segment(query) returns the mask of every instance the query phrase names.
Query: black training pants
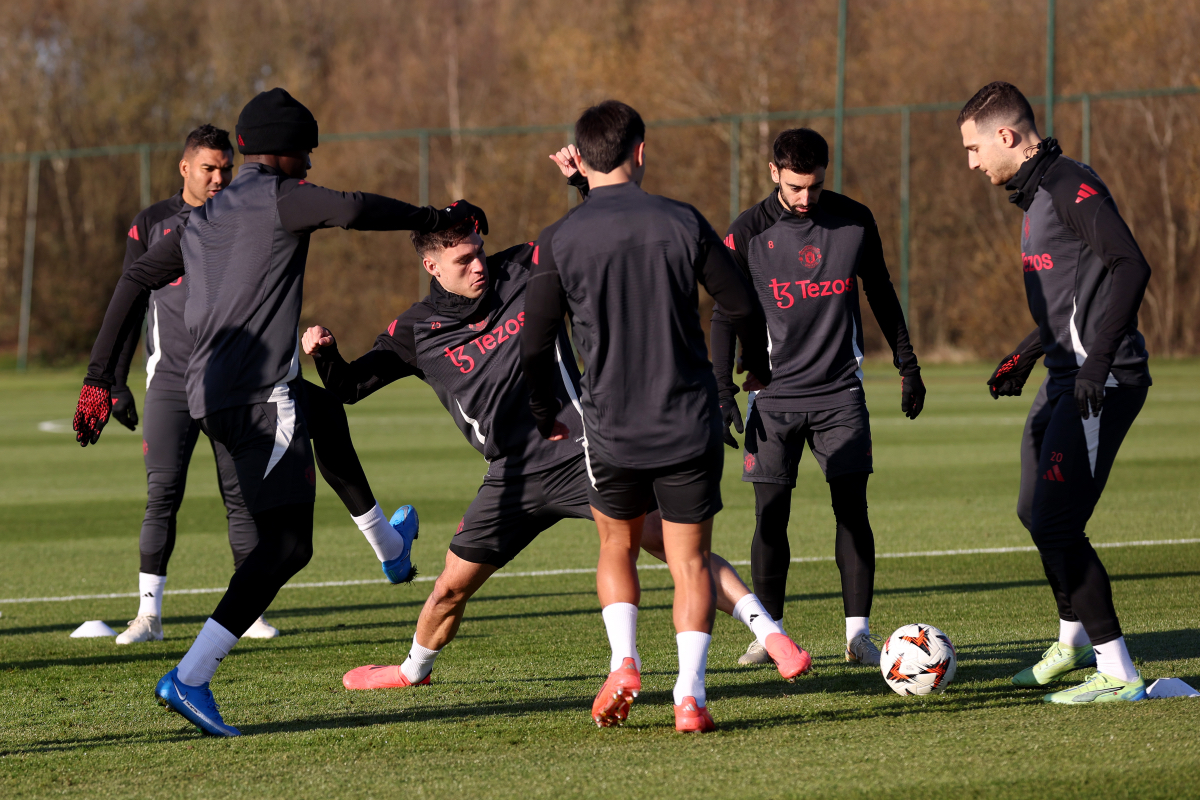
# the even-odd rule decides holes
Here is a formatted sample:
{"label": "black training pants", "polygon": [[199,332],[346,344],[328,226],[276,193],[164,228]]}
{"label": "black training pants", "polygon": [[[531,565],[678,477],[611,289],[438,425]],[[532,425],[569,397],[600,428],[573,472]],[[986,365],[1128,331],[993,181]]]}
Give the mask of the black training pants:
{"label": "black training pants", "polygon": [[[139,538],[140,572],[165,576],[176,538],[177,514],[184,497],[189,465],[200,431],[199,423],[191,418],[185,392],[152,387],[147,390],[143,406],[142,429],[144,459],[147,475],[148,496],[146,510]],[[258,543],[258,532],[243,499],[232,460],[226,447],[210,439],[217,468],[219,488],[227,511],[228,533],[235,569],[243,563]]]}
{"label": "black training pants", "polygon": [[[861,472],[829,478],[828,483],[836,522],[835,557],[840,573],[844,612],[847,617],[869,617],[873,598],[873,583],[875,568],[875,544],[867,512],[866,489],[869,473]],[[752,544],[751,571],[755,594],[775,620],[782,619],[790,560],[788,533],[792,488],[789,484],[755,483],[757,523]]]}
{"label": "black training pants", "polygon": [[1102,414],[1082,420],[1073,396],[1074,380],[1048,377],[1040,388],[1029,413],[1021,445],[1022,466],[1018,516],[1030,532],[1042,558],[1044,571],[1054,594],[1061,620],[1081,621],[1093,645],[1103,644],[1122,635],[1113,601],[1109,577],[1084,531],[1104,488],[1120,445],[1146,400],[1148,387],[1107,387]]}

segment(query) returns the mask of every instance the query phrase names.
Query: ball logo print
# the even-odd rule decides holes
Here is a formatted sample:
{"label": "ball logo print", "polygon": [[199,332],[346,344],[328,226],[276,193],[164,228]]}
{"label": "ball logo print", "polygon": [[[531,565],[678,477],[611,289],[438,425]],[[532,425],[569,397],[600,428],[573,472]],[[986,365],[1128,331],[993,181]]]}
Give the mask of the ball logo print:
{"label": "ball logo print", "polygon": [[799,259],[807,268],[812,269],[816,268],[820,262],[822,257],[820,249],[812,245],[807,245],[799,251]]}
{"label": "ball logo print", "polygon": [[901,696],[939,694],[953,681],[957,664],[956,652],[948,636],[935,627],[924,624],[910,624],[897,629],[886,641],[881,651],[880,666],[885,683]]}

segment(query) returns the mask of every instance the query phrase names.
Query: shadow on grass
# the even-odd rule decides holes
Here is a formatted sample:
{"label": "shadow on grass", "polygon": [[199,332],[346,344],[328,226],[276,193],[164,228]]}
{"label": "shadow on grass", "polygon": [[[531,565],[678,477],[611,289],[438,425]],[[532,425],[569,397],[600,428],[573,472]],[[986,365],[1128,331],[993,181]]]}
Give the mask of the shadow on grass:
{"label": "shadow on grass", "polygon": [[[961,594],[1000,591],[1012,589],[1038,587],[1047,587],[1047,599],[1050,603],[1048,585],[1043,576],[1035,579],[998,582],[982,582],[882,588],[875,588],[874,592],[875,596],[893,596],[939,594]],[[1117,582],[1139,580],[1152,580],[1195,577],[1200,575],[1200,570],[1180,572],[1133,573],[1110,575],[1110,581]],[[787,595],[786,602],[842,599],[841,591],[817,593]]]}

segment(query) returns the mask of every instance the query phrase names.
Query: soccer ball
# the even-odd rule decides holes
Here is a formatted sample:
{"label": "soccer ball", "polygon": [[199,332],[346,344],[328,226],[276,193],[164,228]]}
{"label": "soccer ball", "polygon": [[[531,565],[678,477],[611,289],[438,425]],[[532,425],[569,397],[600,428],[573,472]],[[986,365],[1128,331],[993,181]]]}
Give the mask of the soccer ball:
{"label": "soccer ball", "polygon": [[880,666],[885,681],[892,690],[901,696],[938,694],[944,691],[954,678],[957,664],[956,652],[948,636],[936,628],[925,624],[910,624],[898,628],[886,641],[881,651]]}

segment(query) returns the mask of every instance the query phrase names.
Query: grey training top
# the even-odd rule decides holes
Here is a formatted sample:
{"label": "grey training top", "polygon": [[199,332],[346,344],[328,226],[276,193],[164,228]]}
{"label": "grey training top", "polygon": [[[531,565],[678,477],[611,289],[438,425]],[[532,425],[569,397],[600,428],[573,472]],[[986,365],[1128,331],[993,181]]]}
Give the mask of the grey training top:
{"label": "grey training top", "polygon": [[267,401],[274,387],[295,378],[298,368],[298,327],[304,274],[310,235],[320,228],[337,227],[362,230],[429,230],[437,223],[437,209],[417,207],[378,195],[336,192],[288,176],[263,164],[245,163],[229,186],[192,212],[187,224],[166,235],[122,275],[92,353],[88,382],[111,386],[119,347],[137,321],[136,299],[144,289],[157,289],[186,274],[188,281],[184,320],[195,344],[186,368],[186,386],[191,417],[200,419],[225,408]]}

